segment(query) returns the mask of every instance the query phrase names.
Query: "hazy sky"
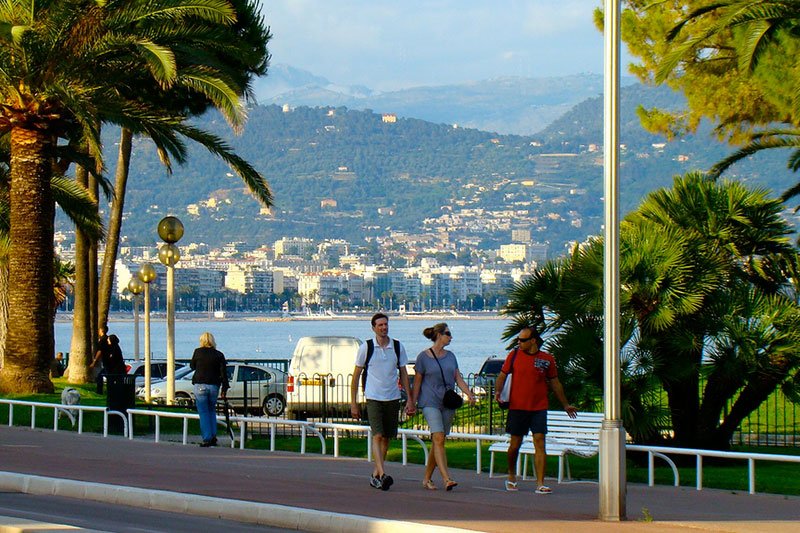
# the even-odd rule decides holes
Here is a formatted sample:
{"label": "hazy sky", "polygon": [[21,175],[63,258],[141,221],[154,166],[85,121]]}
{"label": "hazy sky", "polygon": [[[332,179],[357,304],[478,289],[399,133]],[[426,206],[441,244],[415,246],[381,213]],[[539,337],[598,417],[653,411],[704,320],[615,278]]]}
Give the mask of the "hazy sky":
{"label": "hazy sky", "polygon": [[304,69],[342,85],[362,85],[381,90],[422,85],[435,85],[508,76],[539,77],[591,72],[603,73],[603,38],[593,25],[593,9],[603,4],[600,0],[262,0],[264,14],[274,36],[270,46],[273,64],[281,63]]}

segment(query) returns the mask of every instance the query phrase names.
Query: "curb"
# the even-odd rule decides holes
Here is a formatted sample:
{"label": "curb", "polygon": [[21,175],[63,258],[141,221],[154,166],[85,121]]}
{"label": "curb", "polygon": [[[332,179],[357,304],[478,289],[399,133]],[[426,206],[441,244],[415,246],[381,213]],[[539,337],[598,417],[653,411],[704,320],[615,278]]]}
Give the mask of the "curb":
{"label": "curb", "polygon": [[[7,472],[0,472],[0,489],[28,494],[67,497],[168,512],[181,513],[210,518],[216,518],[289,529],[318,532],[408,533],[409,529],[424,526],[426,532],[450,533],[472,531],[464,529],[413,522],[389,520],[357,515],[307,509],[274,504],[237,500],[183,493],[106,484]],[[25,530],[6,530],[0,524],[0,532]]]}

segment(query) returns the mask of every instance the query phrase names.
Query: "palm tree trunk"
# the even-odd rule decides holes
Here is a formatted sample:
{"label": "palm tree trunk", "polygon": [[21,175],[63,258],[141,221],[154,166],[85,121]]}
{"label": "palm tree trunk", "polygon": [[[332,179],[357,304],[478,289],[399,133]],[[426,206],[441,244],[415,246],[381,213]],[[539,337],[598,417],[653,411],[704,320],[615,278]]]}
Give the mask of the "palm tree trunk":
{"label": "palm tree trunk", "polygon": [[45,130],[17,125],[11,131],[10,243],[9,254],[9,284],[8,289],[9,315],[4,368],[0,374],[0,391],[24,393],[52,392],[54,388],[49,378],[49,365],[53,349],[52,326],[51,322],[54,218],[55,208],[50,182],[54,159],[56,138]]}
{"label": "palm tree trunk", "polygon": [[8,286],[9,278],[7,250],[6,245],[2,245],[2,249],[0,263],[0,369],[4,367],[5,349],[7,336],[9,312],[8,297]]}
{"label": "palm tree trunk", "polygon": [[[90,315],[90,332],[99,332],[98,297],[98,243],[94,240],[90,240],[88,244],[87,254]],[[99,210],[99,185],[95,177],[91,173],[88,177],[88,189]],[[92,354],[97,350],[97,346],[92,343]],[[93,340],[97,339],[98,335],[92,335]]]}
{"label": "palm tree trunk", "polygon": [[[88,367],[93,357],[92,344],[94,331],[91,327],[91,301],[89,291],[89,265],[87,252],[90,241],[89,237],[83,232],[76,228],[75,259],[75,273],[73,323],[68,373],[70,382],[77,383],[90,383],[93,377],[90,373]],[[88,181],[88,171],[83,167],[79,165],[76,169],[76,181],[86,187]]]}
{"label": "palm tree trunk", "polygon": [[98,321],[100,325],[107,325],[118,249],[129,169],[132,146],[132,130],[122,127],[115,180],[115,197],[112,203],[109,217],[108,230],[99,287],[98,306]]}
{"label": "palm tree trunk", "polygon": [[760,406],[777,388],[785,379],[793,366],[788,358],[773,364],[769,369],[764,369],[749,379],[747,385],[743,388],[728,414],[716,430],[704,436],[702,444],[715,447],[711,449],[729,449],[731,440],[735,431],[746,417]]}

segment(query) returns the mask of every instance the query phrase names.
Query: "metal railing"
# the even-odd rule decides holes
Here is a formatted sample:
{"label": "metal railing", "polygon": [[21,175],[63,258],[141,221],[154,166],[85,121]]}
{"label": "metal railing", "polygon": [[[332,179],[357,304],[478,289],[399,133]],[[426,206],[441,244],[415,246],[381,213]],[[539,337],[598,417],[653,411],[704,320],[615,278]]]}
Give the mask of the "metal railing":
{"label": "metal railing", "polygon": [[122,419],[123,427],[123,434],[128,435],[129,431],[128,420],[124,412],[109,410],[103,406],[94,406],[75,404],[58,404],[21,400],[4,399],[0,397],[0,404],[6,404],[9,406],[8,417],[8,427],[14,426],[14,406],[30,407],[30,428],[36,429],[36,408],[53,409],[53,431],[58,431],[58,421],[61,416],[66,416],[75,426],[76,420],[74,412],[77,412],[77,431],[79,434],[83,433],[84,417],[84,412],[97,412],[102,414],[103,422],[103,436],[108,437],[109,421],[109,415],[118,416]]}
{"label": "metal railing", "polygon": [[[31,428],[36,428],[36,408],[52,409],[54,413],[53,431],[58,431],[59,413],[77,411],[77,419],[72,418],[73,422],[77,422],[77,434],[83,434],[84,412],[97,412],[103,414],[103,436],[108,437],[108,415],[121,417],[123,421],[123,435],[129,439],[134,439],[134,415],[155,418],[155,442],[161,442],[160,422],[162,418],[183,419],[182,444],[188,444],[188,421],[200,419],[197,413],[160,411],[145,409],[128,409],[127,415],[99,406],[56,404],[22,400],[0,399],[0,404],[9,405],[9,426],[13,426],[15,406],[30,407]],[[756,461],[800,463],[800,456],[661,447],[627,444],[627,451],[648,453],[648,485],[654,487],[654,459],[658,457],[666,461],[673,472],[675,486],[679,486],[679,472],[669,455],[694,455],[696,459],[696,490],[703,490],[703,458],[708,457],[747,461],[749,493],[754,495],[756,482],[755,467]],[[319,438],[322,456],[327,454],[324,432],[331,431],[334,443],[333,456],[339,458],[339,442],[342,432],[364,434],[366,438],[367,460],[372,461],[372,442],[370,426],[327,422],[294,421],[279,418],[230,416],[231,421],[239,424],[239,448],[244,450],[248,424],[264,424],[270,427],[270,451],[276,451],[276,427],[285,426],[299,428],[301,436],[300,454],[307,453],[306,442],[308,433]],[[412,439],[421,446],[425,463],[430,453],[423,438],[430,438],[430,432],[422,429],[399,429],[402,449],[402,465],[408,464],[408,440]],[[476,473],[482,474],[482,446],[484,442],[503,441],[508,437],[475,433],[451,432],[449,439],[472,440],[476,443]],[[225,424],[219,419],[218,424]],[[232,439],[231,446],[236,444]]]}
{"label": "metal railing", "polygon": [[626,451],[648,452],[648,486],[654,486],[654,458],[658,457],[666,460],[674,473],[674,485],[679,487],[679,475],[676,465],[669,459],[668,454],[696,456],[696,490],[703,490],[703,457],[711,457],[735,460],[747,460],[748,466],[748,489],[750,494],[755,494],[755,464],[756,460],[795,463],[800,464],[800,456],[772,454],[708,450],[636,445],[630,444],[626,446]]}

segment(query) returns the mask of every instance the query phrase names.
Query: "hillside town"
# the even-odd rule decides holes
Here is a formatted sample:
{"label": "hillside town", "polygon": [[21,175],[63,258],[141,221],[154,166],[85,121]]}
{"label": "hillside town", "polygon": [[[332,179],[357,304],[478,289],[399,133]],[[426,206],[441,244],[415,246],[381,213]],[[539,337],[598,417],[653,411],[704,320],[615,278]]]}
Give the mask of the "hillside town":
{"label": "hillside town", "polygon": [[[394,267],[374,262],[368,249],[343,240],[284,237],[269,245],[255,246],[240,242],[229,243],[221,248],[211,248],[204,244],[190,243],[180,246],[181,260],[176,266],[176,285],[179,296],[178,309],[188,311],[259,311],[304,312],[374,307],[400,311],[419,312],[436,309],[474,310],[497,309],[506,303],[505,294],[510,287],[530,273],[535,266],[546,259],[547,245],[530,241],[530,230],[517,229],[510,231],[511,241],[492,251],[493,261],[484,265],[441,264],[435,256],[443,254],[453,257],[457,248],[445,232],[430,235],[430,240],[402,234],[392,234],[373,243],[407,262],[422,256],[413,266]],[[160,304],[158,295],[166,292],[165,267],[158,261],[158,243],[150,247],[121,247],[116,267],[114,293],[122,302],[131,298],[128,283],[143,263],[151,263],[158,274],[151,288],[156,296],[154,303],[157,309]],[[69,246],[58,250],[60,257],[68,259],[75,251]]]}

